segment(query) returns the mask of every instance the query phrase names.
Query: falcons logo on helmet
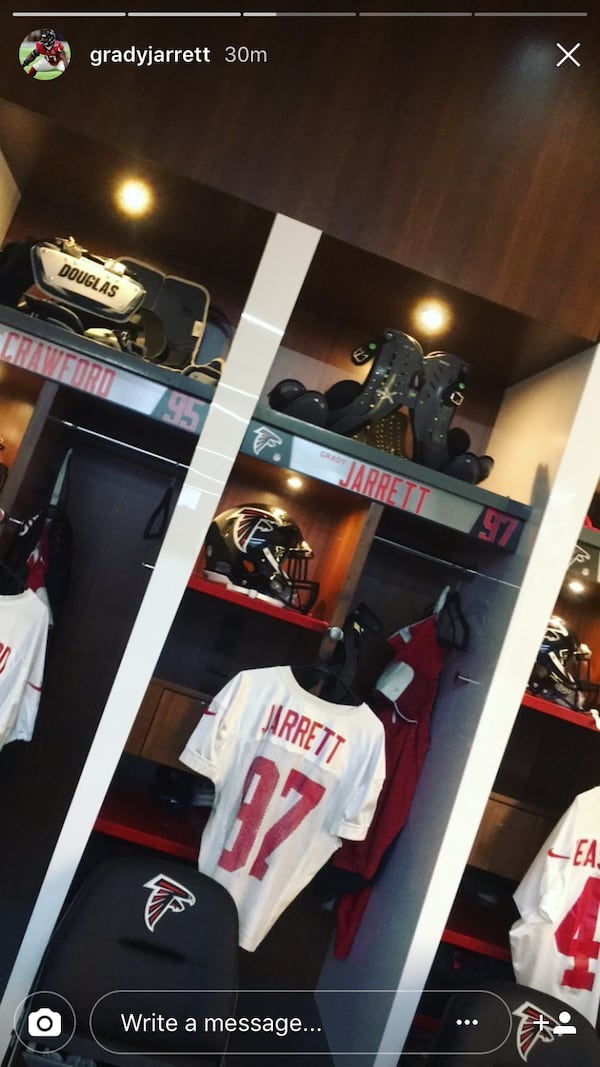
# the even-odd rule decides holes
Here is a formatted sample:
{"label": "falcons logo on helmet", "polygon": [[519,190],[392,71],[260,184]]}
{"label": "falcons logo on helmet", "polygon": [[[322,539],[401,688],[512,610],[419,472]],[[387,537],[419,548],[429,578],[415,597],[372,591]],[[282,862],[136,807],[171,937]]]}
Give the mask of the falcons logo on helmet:
{"label": "falcons logo on helmet", "polygon": [[248,546],[257,535],[269,533],[276,527],[276,523],[265,510],[246,506],[241,508],[235,521],[232,533],[235,545],[240,551],[245,552]]}
{"label": "falcons logo on helmet", "polygon": [[157,923],[168,911],[181,912],[188,906],[193,906],[196,902],[195,896],[184,886],[163,874],[159,874],[144,884],[144,887],[152,890],[146,902],[144,914],[145,922],[148,929],[153,933]]}
{"label": "falcons logo on helmet", "polygon": [[253,452],[258,456],[266,447],[273,448],[282,444],[282,438],[265,426],[262,426],[254,432]]}
{"label": "falcons logo on helmet", "polygon": [[511,1013],[520,1019],[516,1033],[516,1043],[520,1058],[525,1062],[536,1044],[540,1041],[547,1043],[555,1041],[553,1029],[559,1026],[558,1021],[529,1001],[526,1001]]}

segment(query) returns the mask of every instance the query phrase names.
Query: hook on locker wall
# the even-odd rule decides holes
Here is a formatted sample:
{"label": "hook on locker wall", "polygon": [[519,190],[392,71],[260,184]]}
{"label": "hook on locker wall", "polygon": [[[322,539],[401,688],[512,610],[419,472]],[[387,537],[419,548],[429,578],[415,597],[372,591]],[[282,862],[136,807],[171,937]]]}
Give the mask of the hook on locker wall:
{"label": "hook on locker wall", "polygon": [[481,685],[480,681],[474,679],[464,675],[457,671],[454,677],[455,683],[459,683],[475,685]]}
{"label": "hook on locker wall", "polygon": [[6,523],[12,524],[19,527],[23,527],[26,523],[24,521],[10,515],[6,511],[0,507],[0,525]]}

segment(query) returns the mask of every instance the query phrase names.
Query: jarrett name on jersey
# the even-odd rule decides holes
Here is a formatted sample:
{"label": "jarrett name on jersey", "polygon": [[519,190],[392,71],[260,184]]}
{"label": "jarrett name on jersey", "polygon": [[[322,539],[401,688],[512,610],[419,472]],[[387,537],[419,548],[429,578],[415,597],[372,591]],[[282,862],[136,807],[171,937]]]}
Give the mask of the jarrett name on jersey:
{"label": "jarrett name on jersey", "polygon": [[304,751],[313,752],[317,757],[322,753],[326,764],[330,764],[340,745],[346,743],[346,738],[342,736],[322,723],[315,720],[290,708],[285,709],[283,705],[272,705],[265,724],[262,728],[261,733],[269,733],[276,737],[283,738]]}
{"label": "jarrett name on jersey", "polygon": [[367,705],[351,706],[332,704],[302,689],[288,666],[240,672],[212,701],[180,757],[185,764],[215,782],[215,805],[202,836],[198,869],[226,886],[238,906],[241,946],[251,951],[256,947],[282,912],[339,846],[341,838],[363,840],[370,824],[385,775],[384,734],[381,723]]}

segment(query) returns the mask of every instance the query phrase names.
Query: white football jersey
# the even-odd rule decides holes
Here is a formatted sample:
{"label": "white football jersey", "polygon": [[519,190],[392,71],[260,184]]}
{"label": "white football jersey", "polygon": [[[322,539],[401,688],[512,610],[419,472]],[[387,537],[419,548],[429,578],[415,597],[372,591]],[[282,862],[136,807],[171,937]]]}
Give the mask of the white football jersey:
{"label": "white football jersey", "polygon": [[23,593],[12,596],[0,596],[0,747],[14,740],[30,740],[32,736],[41,693],[48,628],[48,610],[35,593],[26,589]]}
{"label": "white football jersey", "polygon": [[180,760],[215,783],[215,804],[202,837],[198,869],[223,884],[238,905],[241,946],[253,951],[279,916],[339,846],[342,837],[361,841],[366,835],[385,776],[384,733],[380,722],[368,706],[335,705],[307,692],[297,683],[289,666],[245,671],[234,677],[213,700],[187,744]]}
{"label": "white football jersey", "polygon": [[600,786],[577,796],[547,840],[515,893],[514,898],[522,918],[513,925],[509,935],[516,980],[566,1001],[596,1025],[600,996]]}

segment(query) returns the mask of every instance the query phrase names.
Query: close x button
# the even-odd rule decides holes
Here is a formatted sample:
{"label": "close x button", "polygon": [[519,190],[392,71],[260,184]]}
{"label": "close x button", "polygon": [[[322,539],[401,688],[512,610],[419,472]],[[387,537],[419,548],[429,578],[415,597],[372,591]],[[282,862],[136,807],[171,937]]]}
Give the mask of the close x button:
{"label": "close x button", "polygon": [[557,67],[559,67],[568,60],[578,67],[581,67],[581,63],[574,57],[574,53],[580,48],[581,42],[578,42],[569,49],[564,47],[561,43],[557,42],[556,46],[563,54],[556,64]]}

